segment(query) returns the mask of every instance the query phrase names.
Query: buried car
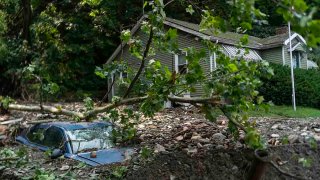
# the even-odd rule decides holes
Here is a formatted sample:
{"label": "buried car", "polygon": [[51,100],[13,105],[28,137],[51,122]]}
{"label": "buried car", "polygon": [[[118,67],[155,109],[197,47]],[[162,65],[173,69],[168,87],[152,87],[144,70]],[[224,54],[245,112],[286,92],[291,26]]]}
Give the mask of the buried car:
{"label": "buried car", "polygon": [[16,139],[20,143],[36,148],[43,151],[52,151],[51,155],[52,159],[64,155],[64,157],[81,161],[92,166],[102,165],[117,162],[121,162],[126,159],[125,155],[131,154],[134,150],[127,148],[115,148],[111,137],[113,126],[111,123],[103,122],[82,122],[78,123],[70,122],[52,122],[50,123],[45,123],[37,124],[23,131]]}

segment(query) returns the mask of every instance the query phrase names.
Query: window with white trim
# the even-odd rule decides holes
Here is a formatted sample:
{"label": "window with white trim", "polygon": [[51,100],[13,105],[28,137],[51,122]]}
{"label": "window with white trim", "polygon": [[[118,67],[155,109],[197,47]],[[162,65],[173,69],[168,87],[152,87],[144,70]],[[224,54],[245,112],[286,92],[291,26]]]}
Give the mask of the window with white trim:
{"label": "window with white trim", "polygon": [[175,71],[180,74],[186,74],[188,72],[187,67],[187,58],[186,60],[187,53],[185,52],[180,53],[182,54],[175,55]]}
{"label": "window with white trim", "polygon": [[212,53],[210,56],[210,72],[214,71],[215,70],[217,66],[216,59],[216,53]]}
{"label": "window with white trim", "polygon": [[292,53],[293,67],[296,68],[300,68],[301,66],[302,53],[299,51],[293,51]]}

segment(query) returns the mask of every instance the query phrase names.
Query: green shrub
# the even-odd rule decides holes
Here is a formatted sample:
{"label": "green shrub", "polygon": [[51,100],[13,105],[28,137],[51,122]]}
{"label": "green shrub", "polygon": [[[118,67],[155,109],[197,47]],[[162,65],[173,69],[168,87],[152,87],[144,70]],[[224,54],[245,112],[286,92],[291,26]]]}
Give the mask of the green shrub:
{"label": "green shrub", "polygon": [[[263,85],[260,89],[260,92],[264,97],[267,101],[271,101],[277,105],[292,105],[292,91],[291,76],[290,67],[276,64],[271,64],[271,66],[274,70],[274,76],[270,79],[263,79]],[[320,71],[315,69],[308,69],[310,70],[302,69],[294,69],[295,84],[296,96],[296,101],[297,105],[302,106],[306,106],[311,107],[320,108]]]}

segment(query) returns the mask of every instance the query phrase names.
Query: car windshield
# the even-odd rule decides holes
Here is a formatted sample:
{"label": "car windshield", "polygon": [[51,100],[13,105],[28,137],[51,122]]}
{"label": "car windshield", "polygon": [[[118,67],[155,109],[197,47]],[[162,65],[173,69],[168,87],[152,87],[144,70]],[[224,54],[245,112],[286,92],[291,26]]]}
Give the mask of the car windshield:
{"label": "car windshield", "polygon": [[71,142],[73,153],[77,153],[89,151],[94,150],[105,149],[110,148],[114,146],[111,136],[112,130],[112,126],[105,126],[101,127],[98,127],[81,129],[71,130],[67,131],[68,136],[69,135]]}

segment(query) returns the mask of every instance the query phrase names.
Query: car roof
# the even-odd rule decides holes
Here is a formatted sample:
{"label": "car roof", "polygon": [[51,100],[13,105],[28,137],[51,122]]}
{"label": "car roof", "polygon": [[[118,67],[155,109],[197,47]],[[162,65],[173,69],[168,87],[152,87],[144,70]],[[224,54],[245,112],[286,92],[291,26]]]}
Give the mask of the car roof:
{"label": "car roof", "polygon": [[62,128],[66,130],[71,130],[84,129],[88,128],[101,127],[113,125],[111,124],[112,123],[99,121],[95,122],[69,122],[65,121],[63,122],[55,122],[43,123],[39,124],[40,127],[45,128],[52,126],[54,126]]}

